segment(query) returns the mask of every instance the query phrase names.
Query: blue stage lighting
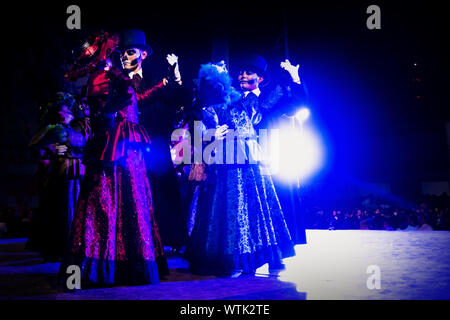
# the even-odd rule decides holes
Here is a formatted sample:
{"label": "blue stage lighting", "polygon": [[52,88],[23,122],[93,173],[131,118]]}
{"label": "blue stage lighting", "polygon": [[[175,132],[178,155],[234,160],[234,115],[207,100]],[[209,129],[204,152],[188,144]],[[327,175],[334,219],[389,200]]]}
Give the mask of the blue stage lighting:
{"label": "blue stage lighting", "polygon": [[306,108],[301,108],[294,117],[300,122],[300,124],[293,122],[287,123],[279,128],[277,141],[272,143],[270,150],[270,170],[274,178],[285,182],[304,181],[310,179],[320,170],[324,167],[325,157],[324,144],[319,133],[310,125],[306,126],[302,123],[310,116],[310,111]]}
{"label": "blue stage lighting", "polygon": [[295,115],[296,120],[300,123],[302,123],[306,121],[309,118],[310,114],[310,110],[306,107],[301,107],[297,112]]}

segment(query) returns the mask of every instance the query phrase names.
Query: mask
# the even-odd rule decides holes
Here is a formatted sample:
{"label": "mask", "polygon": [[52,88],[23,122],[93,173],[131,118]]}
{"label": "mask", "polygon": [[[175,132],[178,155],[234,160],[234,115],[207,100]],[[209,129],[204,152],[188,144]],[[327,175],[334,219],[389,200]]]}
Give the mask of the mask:
{"label": "mask", "polygon": [[129,72],[133,71],[139,68],[141,68],[142,64],[142,62],[146,57],[146,52],[141,50],[137,48],[131,48],[124,51],[121,59],[123,68]]}

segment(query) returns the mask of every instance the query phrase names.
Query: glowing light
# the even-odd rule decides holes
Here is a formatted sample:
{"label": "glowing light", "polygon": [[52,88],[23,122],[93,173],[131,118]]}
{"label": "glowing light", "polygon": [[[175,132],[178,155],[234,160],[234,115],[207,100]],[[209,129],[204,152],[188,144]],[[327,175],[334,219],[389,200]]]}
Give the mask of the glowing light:
{"label": "glowing light", "polygon": [[310,115],[310,110],[308,108],[304,107],[303,107],[299,109],[295,115],[296,120],[301,123],[302,123],[308,119]]}
{"label": "glowing light", "polygon": [[287,182],[299,179],[304,180],[313,176],[317,171],[321,169],[324,163],[324,151],[323,144],[318,134],[308,127],[292,126],[288,125],[279,129],[279,138],[271,144],[269,157],[270,169],[274,177]]}

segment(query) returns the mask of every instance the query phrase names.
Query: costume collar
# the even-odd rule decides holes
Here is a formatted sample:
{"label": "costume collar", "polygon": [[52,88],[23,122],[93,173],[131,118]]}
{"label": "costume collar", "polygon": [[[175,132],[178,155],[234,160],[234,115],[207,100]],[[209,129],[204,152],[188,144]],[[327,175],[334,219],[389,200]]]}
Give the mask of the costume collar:
{"label": "costume collar", "polygon": [[261,93],[260,89],[258,88],[257,88],[251,91],[246,91],[244,92],[244,96],[247,97],[247,95],[251,92],[253,92],[258,98]]}
{"label": "costume collar", "polygon": [[141,67],[137,72],[133,71],[128,74],[128,76],[132,79],[134,75],[134,74],[138,74],[142,77],[140,78],[143,78],[143,71]]}

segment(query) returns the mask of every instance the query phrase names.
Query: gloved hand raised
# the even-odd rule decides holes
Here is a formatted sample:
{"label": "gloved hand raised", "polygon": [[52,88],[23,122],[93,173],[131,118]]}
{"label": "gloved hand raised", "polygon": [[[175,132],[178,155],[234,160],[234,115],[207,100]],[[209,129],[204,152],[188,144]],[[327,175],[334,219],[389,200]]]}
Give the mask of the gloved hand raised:
{"label": "gloved hand raised", "polygon": [[299,75],[299,64],[298,64],[295,66],[294,67],[288,59],[284,60],[286,61],[280,63],[281,68],[287,71],[291,76],[293,81],[299,84],[301,83]]}
{"label": "gloved hand raised", "polygon": [[178,58],[179,57],[174,54],[168,54],[166,58],[169,64],[169,77],[174,81],[181,85],[182,82],[179,67]]}

